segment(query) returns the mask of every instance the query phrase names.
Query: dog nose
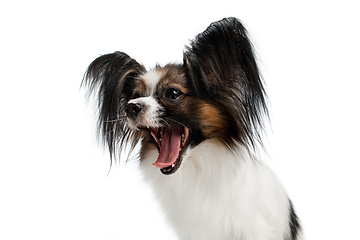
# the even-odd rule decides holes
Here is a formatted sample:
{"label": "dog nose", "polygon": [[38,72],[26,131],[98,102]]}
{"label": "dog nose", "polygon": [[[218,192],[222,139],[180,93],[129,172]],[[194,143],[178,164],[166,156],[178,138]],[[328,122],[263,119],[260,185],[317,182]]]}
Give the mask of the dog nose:
{"label": "dog nose", "polygon": [[136,119],[141,111],[143,110],[145,106],[143,104],[139,103],[130,103],[127,105],[126,112],[127,116],[132,119],[135,120],[136,120]]}

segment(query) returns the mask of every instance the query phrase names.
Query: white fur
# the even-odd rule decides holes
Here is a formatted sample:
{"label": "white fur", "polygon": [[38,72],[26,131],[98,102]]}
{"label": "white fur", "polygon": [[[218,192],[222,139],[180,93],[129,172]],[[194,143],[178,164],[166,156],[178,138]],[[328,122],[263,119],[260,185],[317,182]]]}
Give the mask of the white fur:
{"label": "white fur", "polygon": [[130,104],[132,103],[137,104],[135,103],[143,104],[145,107],[143,111],[145,111],[143,113],[139,114],[138,118],[135,120],[137,121],[127,118],[128,124],[130,128],[134,129],[138,128],[135,126],[140,125],[144,127],[156,127],[160,125],[159,111],[160,112],[161,112],[163,108],[152,95],[148,97],[142,97],[130,100],[128,103]]}
{"label": "white fur", "polygon": [[163,175],[158,169],[151,165],[157,159],[158,153],[155,146],[146,153],[141,162],[140,166],[146,181],[150,183],[170,223],[181,240],[186,240],[213,240],[282,240],[289,234],[289,201],[285,191],[270,169],[262,163],[252,158],[244,147],[239,146],[236,153],[230,151],[214,140],[207,140],[192,149],[187,149],[180,169],[172,175]]}
{"label": "white fur", "polygon": [[147,94],[152,95],[156,92],[157,85],[160,80],[162,76],[162,73],[159,71],[153,70],[151,70],[147,72],[142,76],[142,79],[144,79],[146,86],[147,84],[147,88],[150,92]]}
{"label": "white fur", "polygon": [[147,93],[146,92],[147,97],[141,97],[133,99],[128,102],[129,104],[134,103],[134,104],[138,103],[146,106],[143,111],[136,120],[137,121],[127,118],[128,126],[133,129],[137,129],[138,125],[145,127],[156,127],[160,126],[160,121],[159,114],[163,108],[157,101],[154,97],[156,91],[157,85],[160,80],[162,76],[161,72],[154,70],[152,70],[147,72],[143,75],[141,77],[146,85]]}

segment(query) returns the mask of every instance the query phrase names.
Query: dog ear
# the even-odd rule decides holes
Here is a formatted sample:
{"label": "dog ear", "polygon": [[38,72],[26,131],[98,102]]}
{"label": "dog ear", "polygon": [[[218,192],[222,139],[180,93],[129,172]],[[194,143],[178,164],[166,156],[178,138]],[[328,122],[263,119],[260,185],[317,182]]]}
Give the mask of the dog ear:
{"label": "dog ear", "polygon": [[267,115],[266,96],[261,79],[251,44],[246,34],[246,30],[243,26],[240,21],[235,18],[225,18],[217,22],[212,23],[204,32],[196,36],[196,37],[185,50],[183,65],[189,80],[199,98],[209,98],[221,103],[223,108],[227,108],[229,113],[234,119],[240,123],[238,131],[246,135],[238,141],[254,145],[253,139],[260,138],[257,127],[262,128],[262,114]]}
{"label": "dog ear", "polygon": [[84,76],[81,86],[88,88],[88,96],[95,94],[97,97],[98,111],[98,136],[102,138],[104,144],[108,146],[112,157],[116,151],[116,145],[125,143],[130,133],[124,128],[125,120],[125,113],[124,111],[127,97],[131,94],[131,90],[135,80],[141,73],[145,72],[145,68],[135,60],[131,58],[126,54],[121,52],[113,52],[115,53],[103,55],[94,60],[89,66]]}

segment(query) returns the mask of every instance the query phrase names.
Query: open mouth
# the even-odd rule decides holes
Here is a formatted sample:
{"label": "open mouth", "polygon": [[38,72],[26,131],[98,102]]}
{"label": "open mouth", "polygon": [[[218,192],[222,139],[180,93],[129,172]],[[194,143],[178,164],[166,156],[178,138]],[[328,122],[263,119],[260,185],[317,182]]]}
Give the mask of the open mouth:
{"label": "open mouth", "polygon": [[170,127],[148,128],[151,135],[154,139],[158,147],[159,155],[155,163],[153,163],[154,166],[160,168],[161,173],[168,175],[176,172],[179,168],[181,164],[182,160],[182,155],[187,146],[189,139],[189,130],[187,127],[178,125],[180,126]]}

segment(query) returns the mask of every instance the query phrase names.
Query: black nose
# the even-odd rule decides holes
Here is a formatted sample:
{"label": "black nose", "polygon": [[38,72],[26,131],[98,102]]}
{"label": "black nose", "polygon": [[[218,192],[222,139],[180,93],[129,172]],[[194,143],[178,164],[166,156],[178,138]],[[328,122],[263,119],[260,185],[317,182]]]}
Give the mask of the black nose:
{"label": "black nose", "polygon": [[129,103],[127,106],[126,111],[127,117],[132,118],[130,119],[136,120],[136,119],[141,111],[143,110],[145,106],[143,104],[139,103]]}

